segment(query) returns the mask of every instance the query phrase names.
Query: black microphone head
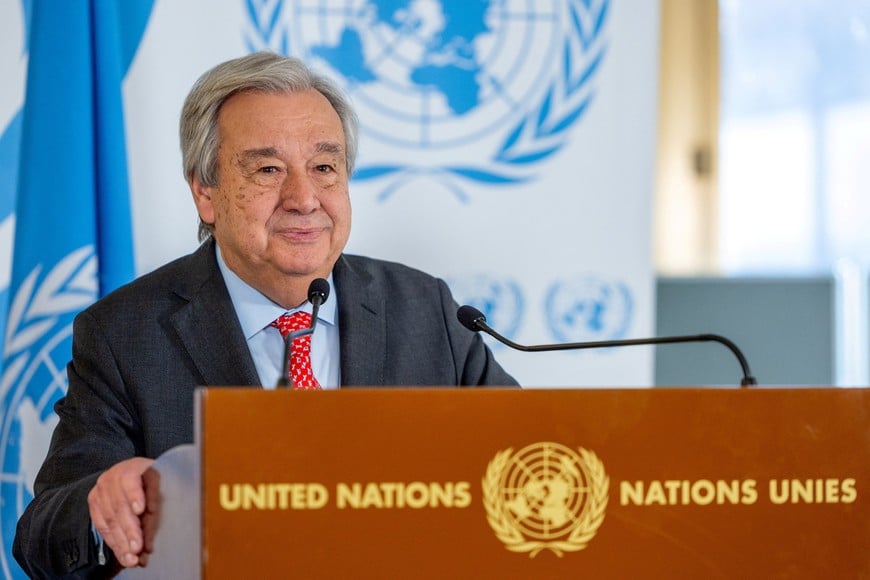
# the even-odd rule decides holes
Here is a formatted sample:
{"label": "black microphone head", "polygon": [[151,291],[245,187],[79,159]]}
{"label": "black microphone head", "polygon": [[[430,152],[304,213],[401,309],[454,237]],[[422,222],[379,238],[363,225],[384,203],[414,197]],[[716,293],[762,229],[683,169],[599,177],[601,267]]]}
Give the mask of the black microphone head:
{"label": "black microphone head", "polygon": [[309,302],[314,303],[316,299],[319,300],[319,304],[325,303],[330,293],[330,287],[328,282],[322,278],[316,278],[310,283],[308,291],[308,298]]}
{"label": "black microphone head", "polygon": [[457,312],[457,317],[461,324],[470,330],[476,332],[480,330],[477,322],[486,322],[486,317],[482,312],[475,308],[469,305],[462,305]]}

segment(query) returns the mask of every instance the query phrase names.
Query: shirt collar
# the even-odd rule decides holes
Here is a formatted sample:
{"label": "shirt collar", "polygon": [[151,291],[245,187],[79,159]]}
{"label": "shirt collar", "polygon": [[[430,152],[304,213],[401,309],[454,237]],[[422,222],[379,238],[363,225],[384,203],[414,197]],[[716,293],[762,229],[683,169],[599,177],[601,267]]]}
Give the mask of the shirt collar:
{"label": "shirt collar", "polygon": [[[299,307],[288,311],[245,282],[228,267],[223,259],[219,246],[215,244],[218,265],[246,339],[247,340],[262,330],[281,315],[287,312],[305,311],[311,313],[312,305],[307,301]],[[322,304],[318,312],[318,322],[335,325],[337,297],[331,272],[327,279],[330,289],[328,300]]]}

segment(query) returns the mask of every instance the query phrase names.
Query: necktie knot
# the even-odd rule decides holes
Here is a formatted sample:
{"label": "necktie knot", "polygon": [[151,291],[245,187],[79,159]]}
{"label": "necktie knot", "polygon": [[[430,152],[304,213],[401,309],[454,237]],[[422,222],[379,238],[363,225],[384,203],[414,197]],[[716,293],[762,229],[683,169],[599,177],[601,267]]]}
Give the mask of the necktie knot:
{"label": "necktie knot", "polygon": [[[289,365],[289,373],[293,388],[299,390],[319,390],[321,387],[313,375],[310,356],[311,334],[296,338],[292,341]],[[285,340],[288,334],[310,327],[312,318],[310,313],[299,311],[292,314],[283,314],[269,325],[278,329],[281,335]]]}
{"label": "necktie knot", "polygon": [[310,326],[311,322],[311,315],[303,311],[299,311],[292,314],[284,314],[271,323],[271,326],[276,327],[281,334],[282,338],[286,338],[289,333],[301,330]]}

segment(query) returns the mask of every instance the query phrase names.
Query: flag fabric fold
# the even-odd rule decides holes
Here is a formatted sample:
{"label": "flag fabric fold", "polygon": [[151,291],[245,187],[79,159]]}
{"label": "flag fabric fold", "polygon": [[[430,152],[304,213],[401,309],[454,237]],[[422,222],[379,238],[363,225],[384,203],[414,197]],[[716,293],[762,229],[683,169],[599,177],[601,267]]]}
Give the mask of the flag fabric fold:
{"label": "flag fabric fold", "polygon": [[0,553],[0,573],[6,578],[25,578],[10,554],[16,522],[33,493],[33,480],[43,459],[56,421],[52,405],[67,391],[65,367],[71,356],[72,319],[82,308],[135,276],[121,83],[132,60],[154,2],[113,0],[67,1],[34,1],[29,20],[27,85],[21,120],[14,245],[5,327],[0,338],[2,350],[0,384],[0,462],[2,466],[0,514],[3,549]]}

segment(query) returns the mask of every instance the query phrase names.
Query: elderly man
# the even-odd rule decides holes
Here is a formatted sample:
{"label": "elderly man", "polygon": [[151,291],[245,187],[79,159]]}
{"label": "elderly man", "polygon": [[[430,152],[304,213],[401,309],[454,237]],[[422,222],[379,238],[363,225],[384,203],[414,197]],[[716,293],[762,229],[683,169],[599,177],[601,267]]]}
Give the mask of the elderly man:
{"label": "elderly man", "polygon": [[456,306],[444,282],[406,266],[342,253],[352,227],[348,183],[357,149],[356,117],[347,100],[328,79],[311,73],[298,59],[259,53],[220,64],[198,80],[183,106],[180,127],[184,171],[200,217],[201,248],[117,290],[80,314],[75,321],[68,395],[55,406],[60,420],[35,485],[35,498],[19,521],[14,550],[23,568],[35,577],[108,577],[122,568],[147,563],[151,533],[143,533],[141,516],[149,509],[143,477],[155,457],[174,446],[192,441],[193,393],[200,385],[274,385],[283,372],[283,337],[292,314],[303,311],[303,326],[310,324],[308,289],[313,279],[326,278],[331,290],[311,340],[306,384],[313,388],[338,388],[343,385],[516,385],[479,338],[456,321]]}

